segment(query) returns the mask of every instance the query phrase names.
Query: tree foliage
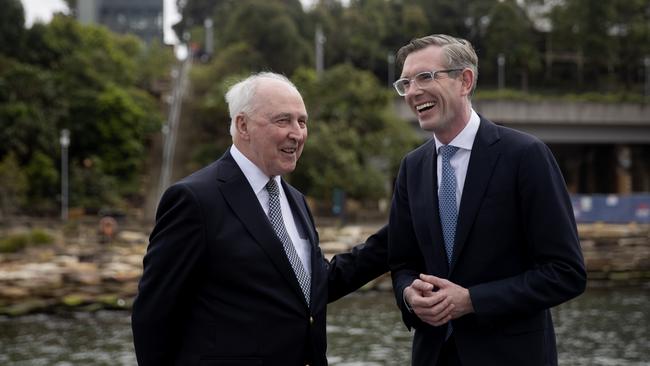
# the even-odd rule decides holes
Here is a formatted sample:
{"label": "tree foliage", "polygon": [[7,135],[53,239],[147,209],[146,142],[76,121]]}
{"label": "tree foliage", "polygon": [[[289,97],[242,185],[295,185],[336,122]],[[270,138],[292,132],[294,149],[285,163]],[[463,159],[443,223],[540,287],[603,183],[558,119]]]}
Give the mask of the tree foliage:
{"label": "tree foliage", "polygon": [[403,154],[412,148],[418,140],[411,129],[391,113],[392,94],[381,86],[372,73],[357,69],[350,65],[342,64],[327,70],[319,79],[311,69],[300,69],[293,77],[302,92],[310,115],[309,127],[309,137],[298,169],[292,175],[292,181],[312,196],[323,199],[330,199],[335,188],[344,190],[349,197],[360,199],[377,199],[387,197],[390,193],[396,168]]}
{"label": "tree foliage", "polygon": [[[133,36],[122,36],[111,33],[104,27],[84,26],[67,16],[57,14],[49,24],[38,23],[28,29],[21,29],[25,47],[7,52],[0,47],[0,85],[0,159],[4,167],[17,165],[25,189],[19,193],[21,198],[10,203],[14,211],[43,214],[56,212],[60,188],[60,130],[66,128],[72,133],[69,151],[71,182],[70,203],[97,209],[103,206],[124,204],[123,198],[132,196],[140,191],[139,184],[142,164],[146,156],[146,146],[152,133],[159,130],[162,120],[155,94],[155,80],[163,78],[168,72],[172,57],[159,46],[146,47]],[[2,180],[0,192],[14,192],[17,188]],[[102,188],[93,190],[94,185]]]}

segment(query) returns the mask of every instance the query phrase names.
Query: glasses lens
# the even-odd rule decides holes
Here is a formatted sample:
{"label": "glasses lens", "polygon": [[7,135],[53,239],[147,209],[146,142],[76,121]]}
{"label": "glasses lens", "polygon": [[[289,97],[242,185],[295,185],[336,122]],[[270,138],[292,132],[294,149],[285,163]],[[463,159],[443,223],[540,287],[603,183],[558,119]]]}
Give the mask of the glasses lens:
{"label": "glasses lens", "polygon": [[399,95],[405,95],[408,89],[410,81],[407,79],[399,79],[393,84],[395,88]]}
{"label": "glasses lens", "polygon": [[415,77],[416,83],[421,86],[423,86],[434,79],[434,76],[432,72],[424,72],[417,74]]}

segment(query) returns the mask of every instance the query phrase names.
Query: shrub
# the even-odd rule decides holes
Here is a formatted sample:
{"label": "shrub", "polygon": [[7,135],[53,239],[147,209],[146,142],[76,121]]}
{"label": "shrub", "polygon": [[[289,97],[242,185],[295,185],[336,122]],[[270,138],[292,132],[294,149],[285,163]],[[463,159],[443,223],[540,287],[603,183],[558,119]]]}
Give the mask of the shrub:
{"label": "shrub", "polygon": [[30,243],[34,245],[44,245],[53,243],[54,239],[52,236],[43,230],[39,229],[35,229],[31,231],[30,236]]}
{"label": "shrub", "polygon": [[35,229],[27,233],[22,233],[12,234],[0,240],[0,253],[15,253],[29,246],[44,245],[50,244],[54,242],[54,238],[42,229]]}
{"label": "shrub", "polygon": [[26,234],[14,234],[0,240],[0,253],[13,253],[23,249],[27,246],[30,240],[29,236]]}

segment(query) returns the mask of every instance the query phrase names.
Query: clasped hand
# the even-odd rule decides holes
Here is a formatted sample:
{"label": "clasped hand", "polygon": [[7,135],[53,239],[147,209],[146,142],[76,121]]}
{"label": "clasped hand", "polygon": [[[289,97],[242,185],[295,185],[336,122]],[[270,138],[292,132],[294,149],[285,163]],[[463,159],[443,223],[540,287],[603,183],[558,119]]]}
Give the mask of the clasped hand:
{"label": "clasped hand", "polygon": [[474,311],[472,305],[469,290],[447,280],[434,276],[421,274],[419,279],[415,279],[410,286],[406,287],[404,291],[404,298],[415,314],[424,322],[434,326],[441,326],[452,320]]}

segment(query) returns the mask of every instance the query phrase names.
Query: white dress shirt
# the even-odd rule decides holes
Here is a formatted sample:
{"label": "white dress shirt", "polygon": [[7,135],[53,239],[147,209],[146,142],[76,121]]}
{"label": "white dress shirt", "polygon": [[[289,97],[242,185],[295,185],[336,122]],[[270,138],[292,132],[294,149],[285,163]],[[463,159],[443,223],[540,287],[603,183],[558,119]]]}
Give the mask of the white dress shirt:
{"label": "white dress shirt", "polygon": [[[463,129],[448,145],[458,147],[458,151],[450,158],[450,163],[454,171],[457,183],[456,188],[456,201],[457,209],[459,209],[466,176],[473,144],[475,138],[480,124],[480,117],[472,108],[469,121]],[[437,138],[434,133],[434,137],[437,151],[437,179],[438,187],[440,187],[442,170],[442,156],[439,152],[441,147],[444,146]]]}
{"label": "white dress shirt", "polygon": [[[298,255],[306,271],[311,277],[311,245],[308,238],[301,238],[297,227],[288,201],[282,185],[280,176],[274,176],[279,190],[279,196],[283,220],[284,224]],[[265,187],[270,178],[260,169],[237,149],[233,144],[229,150],[233,158],[244,174],[264,211],[268,217],[269,205],[269,196]]]}

